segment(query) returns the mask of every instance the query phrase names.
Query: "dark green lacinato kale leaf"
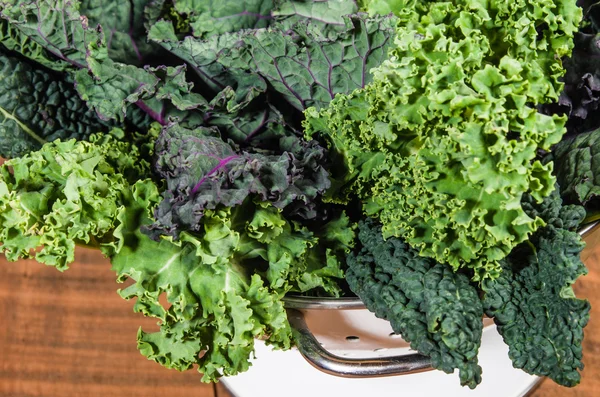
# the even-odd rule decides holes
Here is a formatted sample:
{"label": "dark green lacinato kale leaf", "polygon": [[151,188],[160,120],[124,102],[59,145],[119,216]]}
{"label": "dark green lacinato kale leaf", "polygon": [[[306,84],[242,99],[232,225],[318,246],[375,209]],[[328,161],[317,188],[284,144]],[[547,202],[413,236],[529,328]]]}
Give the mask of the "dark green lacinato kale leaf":
{"label": "dark green lacinato kale leaf", "polygon": [[232,207],[240,205],[251,195],[280,209],[286,208],[301,217],[310,219],[316,216],[316,198],[330,186],[327,172],[324,167],[326,157],[324,149],[317,144],[307,142],[296,136],[279,136],[277,151],[255,150],[231,145],[222,140],[218,130],[202,127],[191,131],[175,124],[164,129],[156,144],[156,171],[167,181],[167,188],[163,194],[163,200],[155,212],[156,223],[149,229],[152,236],[156,238],[160,235],[178,236],[182,230],[198,231],[202,226],[201,220],[207,210],[219,206]]}
{"label": "dark green lacinato kale leaf", "polygon": [[356,293],[371,311],[381,318],[389,320],[394,331],[400,334],[414,349],[431,358],[433,367],[448,373],[459,370],[461,384],[474,388],[481,382],[481,368],[478,364],[477,355],[481,340],[483,310],[476,288],[470,284],[469,277],[453,271],[450,266],[437,263],[432,259],[419,256],[418,252],[398,238],[383,239],[381,229],[371,219],[360,223],[358,237],[362,248],[357,254],[348,254],[346,278],[352,291]]}
{"label": "dark green lacinato kale leaf", "polygon": [[391,15],[369,17],[365,14],[344,17],[343,30],[336,25],[327,25],[324,29],[308,21],[298,22],[289,30],[284,32],[276,27],[238,32],[204,40],[188,37],[181,41],[177,40],[172,22],[162,21],[154,25],[149,32],[149,38],[161,44],[168,50],[190,64],[202,80],[217,91],[238,84],[239,77],[250,75],[263,79],[290,105],[301,111],[311,106],[324,107],[339,93],[349,93],[368,84],[371,80],[370,69],[380,65],[387,57],[387,50],[392,43],[396,18]]}
{"label": "dark green lacinato kale leaf", "polygon": [[97,118],[94,112],[88,109],[84,101],[80,99],[72,85],[59,74],[53,74],[32,63],[10,55],[0,48],[0,156],[8,158],[19,157],[31,151],[39,149],[44,143],[59,139],[66,140],[72,138],[79,140],[86,139],[93,133],[107,130],[107,125]]}
{"label": "dark green lacinato kale leaf", "polygon": [[595,199],[600,193],[600,128],[564,139],[556,145],[551,153],[545,157],[544,162],[553,162],[558,184],[561,188],[561,195],[566,204],[580,204],[588,207],[594,204]]}
{"label": "dark green lacinato kale leaf", "polygon": [[532,374],[549,377],[560,385],[572,387],[580,382],[579,370],[583,370],[582,351],[583,330],[589,319],[590,303],[576,298],[571,286],[579,276],[587,274],[587,269],[580,259],[580,254],[585,244],[575,230],[584,218],[585,212],[582,207],[574,205],[563,206],[557,190],[539,205],[529,197],[524,198],[523,208],[530,213],[541,217],[547,224],[532,235],[528,241],[516,247],[502,262],[502,271],[496,280],[484,280],[482,286],[484,294],[482,301],[486,314],[493,318],[505,342],[509,347],[509,354],[514,366]]}
{"label": "dark green lacinato kale leaf", "polygon": [[572,55],[563,60],[563,66],[566,71],[564,78],[564,89],[556,103],[541,105],[540,110],[547,114],[566,114],[569,118],[566,125],[569,134],[579,133],[598,128],[600,124],[600,113],[598,109],[600,105],[600,3],[596,0],[578,0],[577,5],[583,9],[584,17],[579,30],[574,37],[574,46]]}

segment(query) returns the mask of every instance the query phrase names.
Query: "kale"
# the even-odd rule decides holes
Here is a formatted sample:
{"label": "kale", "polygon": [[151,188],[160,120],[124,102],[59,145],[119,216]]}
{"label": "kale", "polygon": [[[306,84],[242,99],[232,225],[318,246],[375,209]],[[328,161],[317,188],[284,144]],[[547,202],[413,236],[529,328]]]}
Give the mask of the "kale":
{"label": "kale", "polygon": [[600,129],[583,133],[564,139],[554,147],[552,152],[543,159],[545,163],[553,162],[558,184],[561,186],[561,195],[565,203],[583,205],[587,208],[596,204],[595,198],[600,194],[600,175],[598,171],[600,167]]}
{"label": "kale", "polygon": [[583,329],[589,320],[590,305],[588,301],[575,298],[572,285],[578,277],[588,272],[580,257],[584,244],[575,229],[583,219],[585,212],[581,206],[573,205],[563,206],[558,189],[539,205],[529,197],[524,198],[524,209],[533,216],[540,216],[547,224],[532,235],[527,243],[520,244],[502,263],[502,271],[496,280],[484,280],[482,284],[484,295],[482,301],[485,312],[488,316],[493,317],[498,329],[509,349],[509,354],[514,366],[532,374],[549,377],[560,385],[572,387],[580,382],[579,370],[583,369],[582,352]]}
{"label": "kale", "polygon": [[234,207],[240,205],[251,195],[282,209],[292,207],[303,220],[317,217],[316,200],[330,185],[327,172],[323,166],[326,160],[325,150],[314,142],[306,142],[292,135],[279,135],[275,151],[260,150],[250,147],[242,149],[221,139],[218,128],[185,129],[176,124],[164,128],[156,144],[156,171],[166,180],[167,186],[162,194],[163,199],[155,211],[156,222],[148,229],[149,235],[156,239],[163,235],[178,236],[181,231],[188,230],[197,232],[204,227],[201,220],[207,208],[213,210],[219,206]]}
{"label": "kale", "polygon": [[600,102],[600,4],[597,0],[578,0],[577,5],[583,8],[584,16],[579,30],[574,37],[574,46],[571,56],[563,58],[563,66],[566,72],[563,78],[564,88],[557,102],[540,106],[540,112],[547,114],[555,114],[566,115],[568,119],[566,126],[569,134],[576,134],[600,127],[600,114],[598,110]]}
{"label": "kale", "polygon": [[347,257],[348,268],[346,278],[351,288],[377,316],[389,320],[394,331],[400,334],[414,349],[431,358],[433,367],[448,373],[459,370],[461,384],[474,388],[481,382],[481,368],[478,364],[477,355],[481,340],[483,310],[476,288],[470,284],[468,277],[460,273],[454,273],[450,266],[437,263],[429,258],[422,257],[399,238],[383,239],[380,227],[371,220],[359,222],[358,238],[362,247],[360,251]]}
{"label": "kale", "polygon": [[89,110],[84,101],[79,98],[73,86],[65,77],[46,70],[40,66],[17,57],[0,47],[0,156],[9,158],[18,157],[40,148],[44,143],[60,139],[64,140],[72,138],[86,139],[93,133],[107,130],[107,125],[96,117],[93,111]]}

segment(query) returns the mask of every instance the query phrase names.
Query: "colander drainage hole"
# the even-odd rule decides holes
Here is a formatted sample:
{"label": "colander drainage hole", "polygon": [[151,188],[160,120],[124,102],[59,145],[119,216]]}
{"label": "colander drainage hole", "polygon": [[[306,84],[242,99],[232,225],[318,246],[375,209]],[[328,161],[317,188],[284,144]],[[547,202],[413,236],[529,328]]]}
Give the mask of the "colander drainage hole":
{"label": "colander drainage hole", "polygon": [[345,339],[349,342],[359,342],[360,340],[361,339],[357,336],[350,335],[352,336],[347,336]]}

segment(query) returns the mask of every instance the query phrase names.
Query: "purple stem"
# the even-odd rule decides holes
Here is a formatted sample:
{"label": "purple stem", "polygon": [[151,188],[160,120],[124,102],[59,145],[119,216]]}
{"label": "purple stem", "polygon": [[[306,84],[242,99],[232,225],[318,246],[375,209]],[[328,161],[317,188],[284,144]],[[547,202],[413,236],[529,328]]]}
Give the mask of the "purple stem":
{"label": "purple stem", "polygon": [[231,161],[235,159],[241,157],[238,155],[234,155],[227,157],[219,161],[219,163],[202,178],[194,187],[191,192],[192,195],[196,194],[200,188],[203,182],[216,172],[222,167],[223,167]]}
{"label": "purple stem", "polygon": [[136,105],[145,112],[151,117],[158,122],[163,126],[167,124],[162,114],[157,112],[152,109],[145,103],[141,100],[139,100],[135,102]]}

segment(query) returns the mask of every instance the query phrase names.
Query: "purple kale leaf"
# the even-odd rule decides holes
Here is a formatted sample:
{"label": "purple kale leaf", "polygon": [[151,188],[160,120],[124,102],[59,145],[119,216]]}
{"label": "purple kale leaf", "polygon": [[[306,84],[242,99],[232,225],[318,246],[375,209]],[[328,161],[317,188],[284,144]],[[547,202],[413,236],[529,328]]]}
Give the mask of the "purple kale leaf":
{"label": "purple kale leaf", "polygon": [[544,114],[564,114],[568,115],[567,130],[569,134],[576,134],[600,127],[600,114],[598,110],[600,103],[600,2],[596,0],[578,0],[578,5],[584,9],[584,18],[579,31],[574,37],[574,47],[571,57],[563,59],[563,65],[566,70],[564,78],[564,88],[557,103],[542,105],[540,109]]}
{"label": "purple kale leaf", "polygon": [[166,180],[167,187],[163,194],[163,199],[155,211],[156,222],[145,231],[155,239],[164,234],[177,237],[182,230],[199,231],[203,226],[201,219],[206,209],[214,209],[218,206],[232,207],[240,205],[250,196],[261,201],[269,202],[279,209],[293,209],[298,216],[310,219],[316,216],[315,201],[330,185],[327,172],[323,166],[326,156],[325,150],[315,142],[307,142],[293,135],[279,137],[279,149],[270,151],[250,148],[243,150],[233,143],[229,144],[223,140],[217,128],[200,127],[193,130],[174,124],[165,127],[155,145],[156,161],[156,172]]}

